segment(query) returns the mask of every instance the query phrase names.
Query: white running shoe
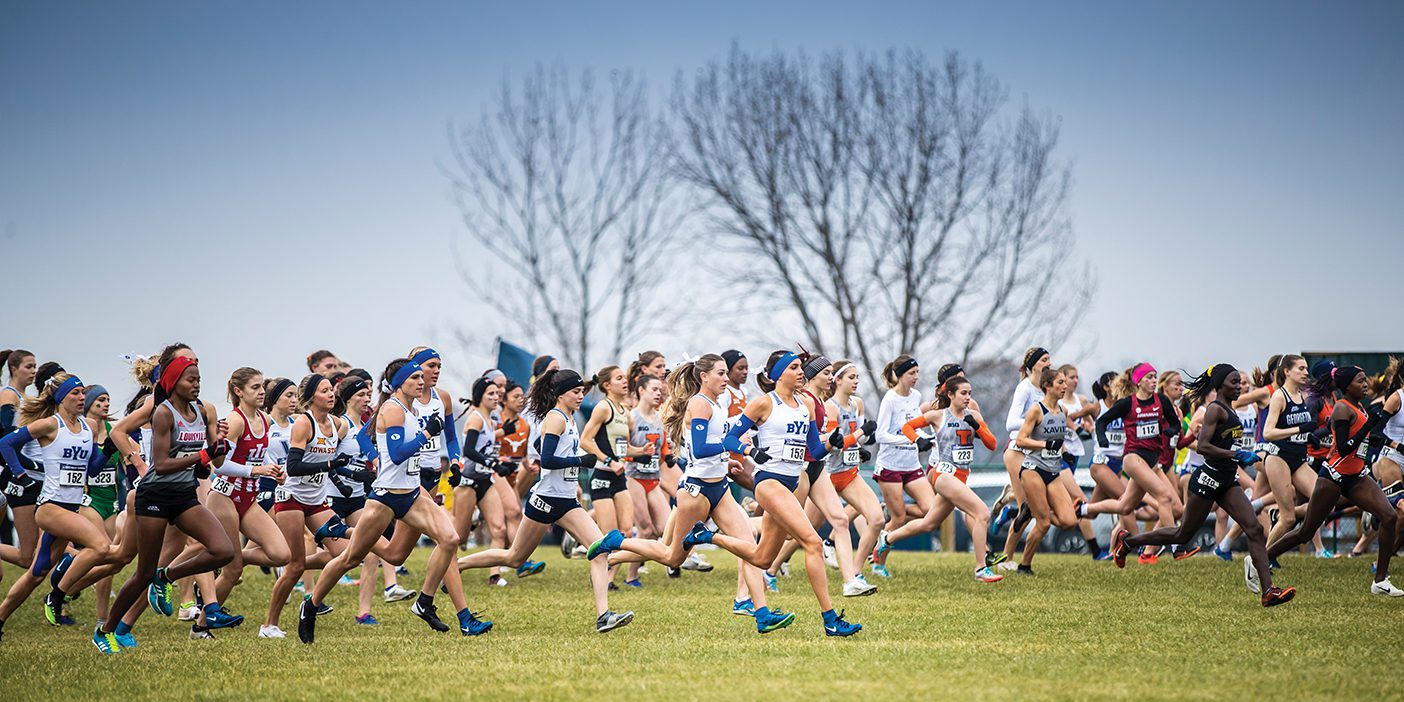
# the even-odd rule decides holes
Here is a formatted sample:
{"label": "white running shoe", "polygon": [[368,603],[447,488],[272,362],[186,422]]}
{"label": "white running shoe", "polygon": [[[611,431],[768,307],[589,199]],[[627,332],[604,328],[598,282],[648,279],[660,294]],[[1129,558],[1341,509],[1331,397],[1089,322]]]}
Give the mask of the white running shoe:
{"label": "white running shoe", "polygon": [[270,626],[260,626],[258,636],[258,638],[267,639],[281,639],[286,637],[285,632],[275,625]]}
{"label": "white running shoe", "polygon": [[856,577],[844,584],[842,593],[844,597],[855,597],[871,595],[877,593],[877,587],[869,583],[861,577]]}
{"label": "white running shoe", "polygon": [[701,572],[708,572],[714,569],[714,566],[707,561],[704,557],[694,551],[684,562],[681,566],[682,569],[687,570]]}
{"label": "white running shoe", "polygon": [[1404,597],[1404,591],[1397,588],[1387,579],[1372,583],[1370,590],[1371,594],[1382,595],[1393,597]]}
{"label": "white running shoe", "polygon": [[574,557],[574,552],[578,544],[572,535],[567,531],[562,537],[560,547],[563,557],[570,559]]}
{"label": "white running shoe", "polygon": [[1245,572],[1245,580],[1247,588],[1254,594],[1261,594],[1261,583],[1251,555],[1246,555],[1243,560]]}
{"label": "white running shoe", "polygon": [[384,601],[388,603],[404,601],[412,598],[416,595],[416,590],[402,588],[398,583],[385,588],[383,596]]}
{"label": "white running shoe", "polygon": [[200,607],[192,605],[181,609],[178,614],[178,621],[197,621],[200,615]]}
{"label": "white running shoe", "polygon": [[1013,571],[1017,570],[1018,564],[1012,559],[1008,559],[1001,562],[995,567],[999,570],[1008,571]]}
{"label": "white running shoe", "polygon": [[778,575],[782,577],[789,577],[790,573],[788,562],[783,562],[780,566],[778,570]]}
{"label": "white running shoe", "polygon": [[588,554],[588,550],[586,546],[577,544],[574,548],[572,552],[571,558],[576,559],[582,559],[586,558]]}
{"label": "white running shoe", "polygon": [[828,568],[835,569],[839,568],[836,558],[836,552],[835,548],[831,543],[824,541],[822,546],[823,558]]}

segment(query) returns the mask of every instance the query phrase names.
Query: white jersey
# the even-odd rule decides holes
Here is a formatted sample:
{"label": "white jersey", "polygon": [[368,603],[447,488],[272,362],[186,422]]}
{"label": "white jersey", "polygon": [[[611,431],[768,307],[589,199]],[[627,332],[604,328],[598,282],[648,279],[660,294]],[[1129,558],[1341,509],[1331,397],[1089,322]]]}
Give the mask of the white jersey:
{"label": "white jersey", "polygon": [[[688,458],[684,476],[691,478],[712,480],[727,477],[729,456],[726,450],[712,456],[698,458],[693,452],[693,443],[690,426],[687,426],[684,437]],[[706,443],[722,443],[729,428],[728,413],[727,409],[704,395],[699,394],[695,396],[706,400],[711,410],[706,433]]]}
{"label": "white jersey", "polygon": [[662,454],[664,429],[660,413],[656,413],[651,417],[646,416],[636,407],[631,412],[634,427],[629,440],[630,445],[637,447],[646,447],[653,443],[655,451],[648,461],[631,460],[626,462],[626,476],[631,478],[658,479],[660,472],[660,458]]}
{"label": "white jersey", "polygon": [[[1065,442],[1064,450],[1070,455],[1080,458],[1085,455],[1085,448],[1082,440],[1077,434],[1075,421],[1069,419],[1067,438]],[[1070,417],[1074,413],[1080,411],[1082,407],[1082,397],[1076,397],[1072,401],[1062,400],[1058,401],[1066,416]]]}
{"label": "white jersey", "polygon": [[1255,451],[1257,443],[1257,424],[1259,413],[1256,405],[1252,404],[1245,407],[1234,409],[1242,428],[1242,434],[1233,449]]}
{"label": "white jersey", "polygon": [[758,466],[757,470],[787,476],[798,477],[806,468],[806,452],[810,415],[800,396],[796,394],[791,399],[797,404],[793,407],[784,403],[775,391],[770,391],[772,407],[769,417],[757,429],[756,444],[771,457],[767,463]]}
{"label": "white jersey", "polygon": [[[352,460],[348,467],[353,470],[366,470],[368,466],[368,457],[362,454],[357,436],[361,428],[351,421],[349,415],[340,415],[347,426],[346,434],[341,439],[337,450],[338,454],[343,454],[351,456]],[[351,489],[350,499],[365,496],[365,485],[359,481],[344,478],[340,481]],[[340,497],[339,491],[336,496]]]}
{"label": "white jersey", "polygon": [[[277,490],[277,501],[294,499],[305,505],[314,506],[326,503],[328,497],[329,477],[328,472],[318,472],[311,475],[288,475],[284,484]],[[305,415],[312,424],[313,434],[304,451],[303,463],[323,465],[328,463],[337,455],[344,435],[338,433],[338,425],[333,417],[327,417],[331,427],[331,433],[323,433],[316,420],[309,413]]]}
{"label": "white jersey", "polygon": [[894,389],[888,390],[880,403],[876,429],[878,448],[875,462],[877,470],[903,472],[918,470],[920,466],[917,446],[902,433],[902,427],[909,421],[921,415],[921,393],[914,388],[904,397]]}
{"label": "white jersey", "polygon": [[[413,401],[413,410],[418,419],[418,428],[423,429],[430,416],[438,416],[446,428],[448,424],[445,415],[443,402],[436,387],[431,392],[431,399],[427,402],[423,402],[417,398]],[[420,448],[417,460],[421,470],[439,471],[441,467],[441,450],[444,446],[443,432],[432,437]]]}
{"label": "white jersey", "polygon": [[[532,488],[532,494],[544,497],[561,498],[576,498],[580,469],[577,465],[558,470],[548,469],[543,465],[538,483]],[[581,455],[579,433],[574,419],[556,407],[551,412],[559,412],[565,421],[565,428],[559,438],[554,455],[561,458],[577,457]]]}
{"label": "white jersey", "polygon": [[[474,448],[482,455],[488,458],[497,459],[499,451],[499,443],[495,437],[497,421],[490,417],[485,416],[476,408],[470,410],[469,414],[476,414],[482,418],[483,426],[479,434]],[[490,475],[492,471],[487,466],[472,462],[474,472],[481,475]]]}
{"label": "white jersey", "polygon": [[[1401,404],[1401,409],[1388,420],[1382,428],[1383,434],[1390,440],[1396,442],[1404,442],[1404,404]],[[1402,403],[1404,403],[1404,389],[1400,389],[1395,392],[1400,398]]]}
{"label": "white jersey", "polygon": [[294,418],[289,417],[286,425],[279,425],[276,420],[270,414],[268,432],[268,445],[265,456],[266,464],[286,467],[288,453],[290,448],[290,436]]}
{"label": "white jersey", "polygon": [[[1105,433],[1108,443],[1108,447],[1104,449],[1099,447],[1094,450],[1093,463],[1104,465],[1108,463],[1108,458],[1121,458],[1124,452],[1125,438],[1124,418],[1118,418],[1108,423]],[[1109,410],[1110,406],[1103,400],[1098,400],[1098,406],[1097,413],[1099,418]]]}
{"label": "white jersey", "polygon": [[[39,503],[53,502],[69,505],[78,505],[84,502],[88,461],[94,448],[92,431],[84,419],[79,417],[78,431],[74,432],[60,417],[55,416],[57,423],[56,436],[48,445],[42,447],[42,459],[46,467],[46,475],[39,498]],[[39,445],[38,440],[33,440],[26,445]]]}
{"label": "white jersey", "polygon": [[1013,394],[1009,411],[1006,420],[1006,428],[1011,442],[1015,439],[1030,408],[1039,402],[1043,394],[1033,383],[1031,379],[1025,378],[1018,383]]}
{"label": "white jersey", "polygon": [[[376,439],[379,455],[379,465],[372,487],[379,490],[403,491],[420,488],[418,454],[412,455],[402,463],[393,463],[385,432],[376,432]],[[413,411],[403,405],[397,397],[389,399],[403,410],[404,416],[402,427],[404,432],[404,440],[409,441],[420,432],[419,421]]]}

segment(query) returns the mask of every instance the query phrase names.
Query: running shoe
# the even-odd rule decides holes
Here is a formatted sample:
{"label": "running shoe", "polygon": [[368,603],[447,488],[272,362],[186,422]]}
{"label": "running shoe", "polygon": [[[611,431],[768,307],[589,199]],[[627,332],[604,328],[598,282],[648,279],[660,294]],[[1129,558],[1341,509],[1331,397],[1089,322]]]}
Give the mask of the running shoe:
{"label": "running shoe", "polygon": [[612,529],[589,546],[586,555],[587,560],[593,560],[599,556],[606,554],[618,549],[624,540],[624,535],[617,529]]}
{"label": "running shoe", "polygon": [[60,582],[73,562],[73,557],[70,553],[65,552],[54,566],[49,575],[49,581],[52,588],[57,589]]}
{"label": "running shoe", "polygon": [[119,652],[120,648],[115,636],[109,633],[105,633],[100,630],[96,630],[93,634],[92,641],[96,648],[105,655],[111,655]]}
{"label": "running shoe", "polygon": [[194,602],[182,603],[177,612],[177,619],[180,621],[197,621],[200,613],[200,607]]}
{"label": "running shoe", "polygon": [[890,551],[891,547],[888,537],[888,532],[885,530],[881,530],[878,536],[874,550],[876,555],[881,555]]}
{"label": "running shoe", "polygon": [[314,642],[315,636],[315,628],[317,613],[317,607],[311,600],[310,596],[306,596],[298,608],[298,639],[305,644],[310,644]]}
{"label": "running shoe", "polygon": [[877,587],[869,583],[859,576],[855,576],[854,578],[843,585],[842,593],[844,597],[851,597],[868,596],[877,593]]}
{"label": "running shoe", "polygon": [[330,605],[325,602],[317,606],[316,615],[321,616],[326,615],[334,611],[334,608]]}
{"label": "running shoe", "polygon": [[227,612],[222,606],[212,603],[205,608],[205,615],[206,625],[208,629],[232,628],[241,625],[245,619],[242,615],[234,615]]}
{"label": "running shoe", "polygon": [[667,567],[666,569],[668,578],[680,578],[682,572],[679,568]]}
{"label": "running shoe", "polygon": [[117,633],[112,634],[122,650],[128,650],[137,648],[138,644],[133,632],[129,631],[125,634]]}
{"label": "running shoe", "polygon": [[1385,579],[1372,583],[1370,590],[1371,594],[1388,596],[1389,597],[1404,597],[1404,591],[1392,585],[1389,579]]}
{"label": "running shoe", "polygon": [[587,547],[582,544],[576,544],[572,552],[572,559],[582,559],[586,557],[587,551]]}
{"label": "running shoe", "polygon": [[771,592],[778,592],[778,581],[776,577],[768,571],[763,570],[762,574],[765,584],[767,590]]}
{"label": "running shoe", "polygon": [[999,552],[987,552],[985,563],[986,566],[991,567],[997,566],[1009,559],[1007,555],[1001,551]]}
{"label": "running shoe", "polygon": [[644,587],[643,583],[639,579],[635,578],[636,579],[630,579],[625,581],[625,585],[631,588],[638,589],[643,589]]}
{"label": "running shoe", "polygon": [[733,615],[755,617],[755,609],[753,601],[749,598],[746,599],[734,601],[732,611]]}
{"label": "running shoe", "polygon": [[779,567],[777,575],[780,577],[789,577],[790,575],[789,562],[782,562]]}
{"label": "running shoe", "polygon": [[[707,561],[700,553],[693,551],[681,565],[681,569],[699,572],[711,572],[715,567]],[[709,531],[716,531],[708,527]]]}
{"label": "running shoe", "polygon": [[1017,563],[1011,560],[1005,559],[998,563],[995,567],[997,570],[1008,571],[1015,571],[1018,567]]}
{"label": "running shoe", "polygon": [[1294,587],[1283,588],[1273,587],[1262,595],[1261,602],[1264,607],[1269,607],[1287,603],[1294,598],[1296,591]]}
{"label": "running shoe", "polygon": [[617,583],[610,581],[607,586],[607,591],[613,592],[621,590]]}
{"label": "running shoe", "polygon": [[491,586],[506,587],[510,584],[507,579],[498,574],[492,574],[487,579],[487,584]]}
{"label": "running shoe", "polygon": [[634,616],[633,611],[627,611],[622,613],[618,613],[608,610],[598,617],[596,624],[596,629],[598,633],[604,633],[627,625],[633,620]]}
{"label": "running shoe", "polygon": [[1201,547],[1196,545],[1196,546],[1180,548],[1172,552],[1173,558],[1176,561],[1187,559],[1195,555],[1201,551]]}
{"label": "running shoe", "polygon": [[53,591],[44,596],[42,602],[43,611],[46,619],[52,626],[59,626],[62,613],[62,601],[56,601]]}
{"label": "running shoe", "polygon": [[1233,558],[1231,551],[1225,550],[1216,545],[1213,550],[1213,554],[1225,562],[1232,562]]}
{"label": "running shoe", "polygon": [[863,625],[848,622],[844,620],[845,611],[841,610],[836,614],[831,610],[824,613],[824,631],[827,636],[840,637],[845,637],[853,635],[861,631]]}
{"label": "running shoe", "polygon": [[1261,594],[1261,586],[1260,579],[1251,555],[1246,555],[1243,560],[1244,566],[1245,582],[1248,590],[1255,594]]}
{"label": "running shoe", "polygon": [[343,539],[347,538],[348,525],[338,516],[333,516],[318,528],[314,534],[314,540],[317,545],[321,547],[325,540],[330,538]]}
{"label": "running shoe", "polygon": [[1142,565],[1153,565],[1158,564],[1158,554],[1151,552],[1142,552],[1138,557],[1138,563]]}
{"label": "running shoe", "polygon": [[995,519],[991,521],[989,533],[992,535],[997,534],[1004,526],[1010,522],[1017,513],[1017,509],[1015,505],[1011,504],[1005,504],[999,511]]}
{"label": "running shoe", "polygon": [[1075,515],[1078,519],[1083,519],[1087,517],[1085,510],[1087,503],[1084,498],[1078,497],[1074,503],[1073,508]]}
{"label": "running shoe", "polygon": [[399,602],[413,598],[417,591],[413,589],[406,589],[397,584],[385,587],[383,594],[384,601],[388,603]]}
{"label": "running shoe", "polygon": [[532,561],[528,560],[516,569],[516,574],[519,578],[533,575],[541,573],[546,567],[546,563],[539,561]]}
{"label": "running shoe", "polygon": [[1096,562],[1100,562],[1107,561],[1112,559],[1112,555],[1109,549],[1101,549],[1091,557]]}
{"label": "running shoe", "polygon": [[215,638],[209,627],[203,627],[197,624],[192,624],[189,636],[190,639],[195,640],[214,640]]}
{"label": "running shoe", "polygon": [[368,626],[377,626],[381,623],[371,614],[367,613],[362,615],[356,615],[355,620],[356,624]]}
{"label": "running shoe", "polygon": [[486,633],[491,630],[494,622],[478,619],[476,615],[481,613],[474,613],[466,609],[458,612],[458,619],[462,635],[467,636],[477,636]]}
{"label": "running shoe", "polygon": [[1269,570],[1279,570],[1281,567],[1280,563],[1274,558],[1270,558],[1269,563]]}
{"label": "running shoe", "polygon": [[1279,520],[1280,516],[1280,511],[1278,507],[1275,506],[1268,508],[1268,515],[1270,523],[1270,526],[1275,526]]}
{"label": "running shoe", "polygon": [[777,612],[767,611],[764,616],[757,614],[756,619],[757,632],[763,634],[783,628],[787,627],[795,621],[795,615],[791,612]]}
{"label": "running shoe", "polygon": [[158,569],[148,589],[148,602],[151,608],[163,616],[171,616],[173,612],[172,600],[177,595],[175,585],[165,578],[165,569]]}
{"label": "running shoe", "polygon": [[1035,575],[1030,566],[1018,565],[1014,571],[1015,575],[1031,577]]}
{"label": "running shoe", "polygon": [[427,605],[421,606],[421,601],[416,601],[411,607],[411,613],[425,621],[434,631],[441,632],[448,632],[449,626],[440,620],[437,614],[435,605],[431,601]]}
{"label": "running shoe", "polygon": [[1335,553],[1331,550],[1327,548],[1323,548],[1322,550],[1317,552],[1316,555],[1317,558],[1326,559],[1333,559],[1336,557]]}
{"label": "running shoe", "polygon": [[359,581],[352,579],[348,574],[343,574],[339,580],[337,584],[340,586],[355,586],[359,584]]}
{"label": "running shoe", "polygon": [[563,534],[560,549],[563,557],[570,560],[573,556],[574,550],[577,543],[572,535],[568,532]]}
{"label": "running shoe", "polygon": [[397,576],[409,576],[410,572],[406,566],[402,565],[397,566],[395,572]]}
{"label": "running shoe", "polygon": [[1125,567],[1126,557],[1129,549],[1126,543],[1127,533],[1123,530],[1117,532],[1113,538],[1111,550],[1112,556],[1112,560],[1119,569]]}
{"label": "running shoe", "polygon": [[1026,502],[1020,508],[1011,525],[1011,529],[1017,532],[1022,532],[1027,525],[1032,519],[1032,514]]}
{"label": "running shoe", "polygon": [[1004,577],[996,573],[989,567],[985,566],[974,571],[974,579],[979,582],[984,583],[992,583],[1001,581]]}
{"label": "running shoe", "polygon": [[822,552],[824,561],[827,567],[837,570],[839,567],[836,557],[836,552],[833,543],[827,539],[822,542]]}
{"label": "running shoe", "polygon": [[685,536],[682,543],[684,548],[691,548],[704,543],[711,543],[714,532],[708,530],[703,522],[697,522]]}
{"label": "running shoe", "polygon": [[874,575],[885,578],[891,578],[892,576],[891,572],[885,564],[880,564],[874,563],[871,569]]}
{"label": "running shoe", "polygon": [[267,639],[281,639],[286,637],[285,632],[275,625],[264,625],[259,628],[258,638]]}

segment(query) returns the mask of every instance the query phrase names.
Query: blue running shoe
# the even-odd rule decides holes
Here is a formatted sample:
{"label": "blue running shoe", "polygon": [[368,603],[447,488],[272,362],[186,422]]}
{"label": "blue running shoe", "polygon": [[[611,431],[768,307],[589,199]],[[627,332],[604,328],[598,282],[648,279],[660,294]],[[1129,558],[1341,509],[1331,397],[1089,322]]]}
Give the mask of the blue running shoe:
{"label": "blue running shoe", "polygon": [[891,550],[890,543],[888,539],[888,532],[885,530],[880,531],[875,547],[874,553],[878,555],[884,554]]}
{"label": "blue running shoe", "polygon": [[129,650],[137,648],[138,644],[132,632],[128,631],[126,634],[113,633],[114,640],[118,643],[122,650]]}
{"label": "blue running shoe", "polygon": [[163,616],[171,616],[174,610],[172,603],[177,594],[175,585],[165,578],[166,568],[158,569],[148,589],[148,602],[151,608]]}
{"label": "blue running shoe", "polygon": [[643,589],[644,587],[643,583],[637,579],[625,580],[625,585],[632,588],[639,589]]}
{"label": "blue running shoe", "polygon": [[732,611],[733,615],[755,617],[755,608],[751,598],[747,599],[733,602],[733,607]]}
{"label": "blue running shoe", "polygon": [[844,612],[840,611],[836,616],[832,610],[830,610],[824,613],[824,628],[826,635],[830,636],[845,637],[858,633],[862,628],[861,624],[850,623],[844,620]]}
{"label": "blue running shoe", "polygon": [[1276,559],[1269,559],[1269,566],[1270,570],[1276,570],[1280,569],[1280,565]]}
{"label": "blue running shoe", "polygon": [[588,547],[586,555],[588,560],[592,560],[600,555],[606,554],[618,549],[622,543],[624,539],[622,532],[616,529],[612,530],[593,543]]}
{"label": "blue running shoe", "polygon": [[314,532],[314,541],[320,547],[325,539],[331,538],[345,539],[347,535],[348,525],[337,516],[333,516]]}
{"label": "blue running shoe", "polygon": [[703,522],[697,522],[688,534],[683,538],[683,546],[686,548],[691,548],[701,544],[707,544],[712,543],[713,531],[708,530]]}
{"label": "blue running shoe", "polygon": [[515,570],[518,577],[526,577],[541,573],[546,567],[546,563],[538,561],[525,561],[522,565]]}
{"label": "blue running shoe", "polygon": [[376,618],[368,613],[363,615],[359,615],[354,618],[357,625],[376,626],[380,624]]}
{"label": "blue running shoe", "polygon": [[1101,549],[1097,554],[1093,556],[1093,560],[1098,562],[1112,560],[1112,555],[1109,549]]}
{"label": "blue running shoe", "polygon": [[778,592],[778,581],[776,577],[767,571],[762,571],[766,589],[771,592]]}
{"label": "blue running shoe", "polygon": [[756,618],[757,632],[763,634],[783,628],[787,627],[795,621],[795,615],[791,612],[776,612],[766,611],[763,615],[757,610]]}
{"label": "blue running shoe", "polygon": [[221,606],[217,603],[210,603],[205,606],[204,610],[207,628],[212,629],[232,628],[241,625],[244,621],[243,615],[234,615],[229,613]]}
{"label": "blue running shoe", "polygon": [[991,534],[996,533],[1006,525],[1017,513],[1017,506],[1013,503],[1005,505],[995,519],[991,522],[990,529]]}
{"label": "blue running shoe", "polygon": [[1221,549],[1220,547],[1216,545],[1213,550],[1213,554],[1225,562],[1233,562],[1233,557],[1231,551]]}
{"label": "blue running shoe", "polygon": [[121,649],[114,635],[109,633],[104,633],[99,629],[94,631],[92,641],[99,651],[105,655],[117,654]]}
{"label": "blue running shoe", "polygon": [[885,578],[890,578],[893,577],[885,564],[878,564],[874,563],[872,567],[873,574]]}
{"label": "blue running shoe", "polygon": [[457,613],[461,632],[465,636],[476,636],[486,633],[491,630],[494,622],[477,619],[476,614],[465,608],[465,609]]}
{"label": "blue running shoe", "polygon": [[359,584],[359,582],[353,579],[347,574],[343,574],[338,581],[338,585],[343,586],[355,586]]}
{"label": "blue running shoe", "polygon": [[326,615],[334,611],[334,608],[330,605],[324,602],[318,606],[316,612],[316,616],[321,616]]}

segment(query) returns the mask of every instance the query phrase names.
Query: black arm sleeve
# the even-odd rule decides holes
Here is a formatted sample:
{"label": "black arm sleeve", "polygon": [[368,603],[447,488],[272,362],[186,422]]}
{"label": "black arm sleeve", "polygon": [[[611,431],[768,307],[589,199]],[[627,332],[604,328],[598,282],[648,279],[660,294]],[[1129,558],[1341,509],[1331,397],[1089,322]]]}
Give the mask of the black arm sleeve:
{"label": "black arm sleeve", "polygon": [[1131,398],[1127,397],[1117,401],[1107,411],[1097,418],[1095,425],[1095,430],[1097,445],[1104,449],[1109,447],[1109,442],[1106,435],[1107,428],[1112,421],[1125,417],[1129,412],[1131,405]]}
{"label": "black arm sleeve", "polygon": [[468,458],[478,465],[488,465],[490,460],[487,456],[483,455],[477,448],[477,443],[481,435],[481,431],[477,429],[468,429],[465,435],[465,441],[461,451],[462,455]]}
{"label": "black arm sleeve", "polygon": [[1163,419],[1170,430],[1165,433],[1170,436],[1175,436],[1180,434],[1182,430],[1182,426],[1180,418],[1175,409],[1174,403],[1166,396],[1160,392],[1159,397],[1161,405]]}
{"label": "black arm sleeve", "polygon": [[326,467],[324,464],[308,463],[304,461],[305,449],[301,448],[291,448],[287,456],[286,473],[293,476],[308,476],[324,472]]}

